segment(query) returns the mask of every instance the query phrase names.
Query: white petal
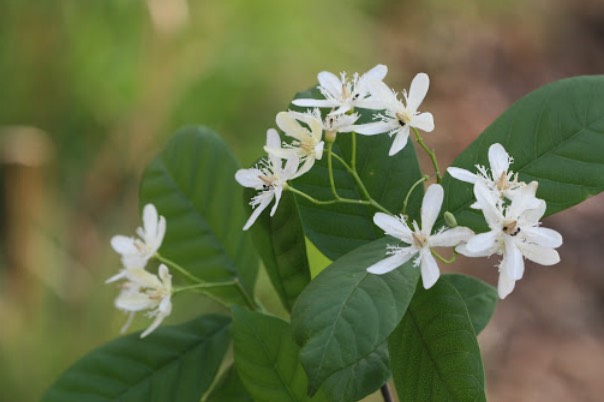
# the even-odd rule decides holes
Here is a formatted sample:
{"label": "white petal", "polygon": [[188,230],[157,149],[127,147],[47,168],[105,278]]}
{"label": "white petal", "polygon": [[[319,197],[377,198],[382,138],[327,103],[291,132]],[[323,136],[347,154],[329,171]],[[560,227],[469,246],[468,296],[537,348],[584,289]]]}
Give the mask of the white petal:
{"label": "white petal", "polygon": [[158,250],[162,243],[165,236],[166,230],[167,225],[165,217],[161,216],[160,216],[157,229],[155,236],[154,252]]}
{"label": "white petal", "polygon": [[157,233],[158,217],[158,213],[156,207],[152,204],[146,204],[143,209],[143,224],[145,235],[145,241],[149,234],[153,234]]}
{"label": "white petal", "polygon": [[437,218],[441,208],[444,196],[444,191],[441,185],[437,184],[433,184],[429,186],[424,195],[421,208],[421,216],[422,232],[428,236],[430,235],[434,224]]}
{"label": "white petal", "polygon": [[164,264],[160,264],[159,268],[158,269],[158,275],[164,285],[165,285],[169,282],[171,285],[171,275],[170,275],[168,267]]}
{"label": "white petal", "polygon": [[294,105],[302,107],[311,107],[328,108],[332,108],[338,106],[338,102],[334,100],[330,99],[314,99],[308,98],[306,99],[294,99],[292,102]]}
{"label": "white petal", "polygon": [[457,228],[448,229],[444,231],[429,237],[428,240],[430,247],[453,247],[458,245],[463,242],[467,242],[471,238],[474,236],[474,232],[470,229],[465,227],[455,227]]}
{"label": "white petal", "polygon": [[489,147],[488,153],[488,157],[491,169],[493,175],[493,179],[496,180],[509,169],[510,161],[509,155],[501,144],[495,143]]}
{"label": "white petal", "polygon": [[560,233],[552,229],[540,227],[522,227],[522,233],[528,242],[536,244],[544,247],[555,248],[560,247],[563,241],[562,237]]}
{"label": "white petal", "polygon": [[139,251],[135,245],[135,241],[133,238],[121,235],[117,235],[111,238],[111,245],[114,250],[118,253],[124,255],[135,254]]}
{"label": "white petal", "polygon": [[304,162],[297,171],[295,177],[296,178],[301,176],[306,173],[311,169],[315,162],[315,158],[311,157],[309,157],[304,160]]}
{"label": "white petal", "polygon": [[263,210],[268,206],[274,197],[274,196],[273,192],[270,192],[270,196],[268,196],[262,199],[260,204],[256,207],[248,219],[246,223],[243,228],[244,231],[248,230],[254,223]]}
{"label": "white petal", "polygon": [[293,137],[297,139],[301,139],[300,132],[303,130],[300,124],[294,117],[292,112],[279,112],[276,117],[276,123],[279,128],[288,136]]}
{"label": "white petal", "polygon": [[288,158],[282,172],[282,177],[283,181],[288,181],[300,176],[302,173],[298,172],[299,158],[295,156]]}
{"label": "white petal", "polygon": [[263,174],[259,169],[253,168],[248,169],[240,169],[236,172],[235,177],[236,181],[242,186],[256,189],[261,189],[264,184],[260,178]]}
{"label": "white petal", "polygon": [[528,259],[536,263],[547,266],[553,265],[558,263],[561,260],[557,251],[551,248],[519,241],[516,243],[522,254]]}
{"label": "white petal", "polygon": [[162,313],[158,311],[158,312],[154,320],[150,326],[142,333],[141,333],[140,337],[143,338],[145,337],[158,328],[161,323],[169,313],[167,314]]}
{"label": "white petal", "polygon": [[464,248],[457,248],[458,251],[465,255],[467,255],[461,251],[467,249],[471,256],[488,256],[498,251],[499,243],[498,245],[498,240],[501,232],[497,230],[493,230],[488,232],[478,234],[469,239],[466,244]]}
{"label": "white petal", "polygon": [[360,134],[365,135],[374,135],[378,134],[387,133],[393,130],[398,128],[399,126],[395,119],[390,121],[380,121],[364,124],[353,126],[353,130]]}
{"label": "white petal", "polygon": [[439,268],[436,261],[428,248],[424,248],[420,253],[421,261],[420,266],[423,285],[425,289],[429,289],[435,284],[438,279],[440,275]]}
{"label": "white petal", "polygon": [[397,98],[395,94],[390,87],[381,81],[377,80],[367,80],[366,84],[372,98],[383,105],[385,109],[391,110],[392,112],[396,112],[402,110],[403,106]]}
{"label": "white petal", "polygon": [[[416,252],[416,250],[410,247],[405,249],[401,252],[397,253],[378,262],[367,268],[367,270],[369,273],[381,275],[389,272],[399,267],[411,259]],[[414,252],[405,252],[408,250]]]}
{"label": "white petal", "polygon": [[352,102],[355,107],[366,109],[377,110],[386,109],[387,107],[384,103],[384,102],[379,99],[373,97],[369,97],[369,98],[362,99],[358,99]]}
{"label": "white petal", "polygon": [[483,212],[486,221],[491,229],[500,229],[501,222],[504,220],[501,212],[498,208],[491,190],[481,181],[477,181],[474,185],[474,194],[479,205]]}
{"label": "white petal", "polygon": [[537,206],[533,209],[529,209],[523,212],[520,217],[524,225],[529,226],[533,226],[537,225],[545,213],[546,209],[546,204],[544,200],[538,199],[534,199],[537,201],[533,204]]}
{"label": "white petal", "polygon": [[412,232],[405,223],[403,223],[399,218],[380,212],[376,212],[373,218],[373,222],[379,227],[388,235],[404,241],[410,244],[412,243]]}
{"label": "white petal", "polygon": [[276,148],[265,146],[264,145],[264,150],[271,158],[274,157],[281,159],[286,159],[291,157],[297,155],[297,153],[296,149],[290,148]]}
{"label": "white petal", "polygon": [[415,113],[420,105],[424,99],[427,93],[429,86],[429,78],[427,74],[423,73],[418,73],[413,79],[411,83],[409,92],[407,98],[407,109]]}
{"label": "white petal", "polygon": [[410,121],[409,125],[425,132],[432,132],[435,128],[433,116],[431,113],[421,113],[421,114],[413,116],[411,121]]}
{"label": "white petal", "polygon": [[499,275],[498,284],[498,294],[500,299],[504,299],[508,295],[514,290],[515,284],[516,281],[508,275],[506,271],[501,270]]}
{"label": "white petal", "polygon": [[365,74],[359,79],[363,81],[370,80],[375,80],[382,81],[385,77],[387,74],[388,70],[387,66],[380,64],[379,64],[374,67],[365,73]]}
{"label": "white petal", "polygon": [[283,189],[283,188],[279,186],[274,189],[275,201],[272,208],[270,212],[270,213],[271,218],[275,214],[280,201]]}
{"label": "white petal", "polygon": [[115,301],[115,305],[118,309],[126,311],[135,312],[155,307],[157,303],[149,298],[147,295],[139,292],[133,292],[127,291],[121,293]]}
{"label": "white petal", "polygon": [[126,274],[125,270],[122,270],[115,275],[109,278],[104,282],[107,284],[112,283],[121,279],[126,278]]}
{"label": "white petal", "polygon": [[332,73],[325,71],[323,71],[318,74],[318,80],[321,87],[336,99],[340,99],[342,95],[342,82],[337,76]]}
{"label": "white petal", "polygon": [[409,134],[409,128],[406,124],[403,128],[398,131],[393,142],[389,151],[389,156],[393,156],[402,150],[406,145],[408,140]]}
{"label": "white petal", "polygon": [[504,238],[505,247],[501,264],[501,269],[506,270],[509,276],[514,279],[517,280],[521,279],[524,273],[524,264],[523,255],[518,247],[512,237],[506,235]]}
{"label": "white petal", "polygon": [[447,172],[454,178],[461,181],[474,184],[478,179],[477,175],[465,169],[461,168],[453,167],[449,167],[448,169],[447,167]]}
{"label": "white petal", "polygon": [[544,201],[535,197],[538,184],[535,180],[515,192],[508,210],[507,217],[516,218],[525,213],[525,211],[539,208]]}

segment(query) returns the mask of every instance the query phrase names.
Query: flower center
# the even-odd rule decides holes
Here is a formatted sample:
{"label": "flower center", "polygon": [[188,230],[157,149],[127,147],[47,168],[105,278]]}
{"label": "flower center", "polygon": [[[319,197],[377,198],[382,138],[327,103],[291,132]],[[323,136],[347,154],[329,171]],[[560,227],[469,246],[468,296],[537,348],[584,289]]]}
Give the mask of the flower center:
{"label": "flower center", "polygon": [[412,115],[406,110],[402,111],[404,112],[397,112],[395,115],[398,121],[400,126],[403,127],[411,122],[412,118]]}
{"label": "flower center", "polygon": [[413,232],[412,235],[413,240],[414,244],[417,248],[422,248],[426,245],[427,241],[427,237],[420,232]]}
{"label": "flower center", "polygon": [[496,180],[495,184],[498,190],[501,191],[507,190],[509,187],[509,183],[508,179],[507,172],[503,172],[500,177]]}
{"label": "flower center", "polygon": [[520,231],[521,230],[516,220],[512,220],[514,221],[505,221],[502,227],[502,231],[507,234],[512,236],[516,236]]}
{"label": "flower center", "polygon": [[278,179],[274,176],[259,175],[258,178],[264,183],[263,188],[264,191],[266,191],[273,187],[275,182]]}
{"label": "flower center", "polygon": [[305,154],[310,155],[314,154],[315,150],[316,142],[314,138],[310,136],[305,136],[305,138],[301,141],[300,142],[300,149],[304,151]]}

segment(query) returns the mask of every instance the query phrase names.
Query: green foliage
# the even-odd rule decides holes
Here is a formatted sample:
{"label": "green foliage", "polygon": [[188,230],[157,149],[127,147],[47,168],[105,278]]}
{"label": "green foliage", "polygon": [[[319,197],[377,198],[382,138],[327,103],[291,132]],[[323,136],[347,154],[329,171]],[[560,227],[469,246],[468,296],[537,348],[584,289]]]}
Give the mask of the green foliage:
{"label": "green foliage", "polygon": [[388,336],[403,316],[413,294],[420,272],[409,264],[384,275],[375,275],[367,273],[366,268],[385,257],[386,245],[391,239],[384,238],[361,247],[335,261],[311,281],[299,297],[292,312],[292,328],[295,341],[301,346],[300,359],[309,377],[309,389],[312,395],[323,384],[327,393],[329,387],[337,385],[342,379],[336,379],[324,384],[326,380],[335,375],[345,377],[350,384],[355,383],[349,390],[354,390],[354,397],[348,400],[357,400],[379,388],[389,375],[385,354],[380,349]]}
{"label": "green foliage", "polygon": [[[274,216],[270,217],[267,211],[259,216],[254,225],[250,228],[256,249],[262,258],[267,273],[285,308],[290,311],[297,297],[310,280],[310,271],[308,259],[306,253],[305,238],[296,201],[291,193],[285,192],[282,196],[277,210]],[[247,202],[257,193],[251,189],[246,189],[244,198]]]}
{"label": "green foliage", "polygon": [[[487,152],[491,144],[499,142],[514,159],[511,170],[519,173],[519,179],[528,182],[536,180],[540,183],[537,196],[547,202],[546,216],[568,208],[604,190],[604,160],[601,153],[604,145],[604,76],[586,76],[560,80],[540,88],[519,100],[496,120],[467,148],[462,152],[452,165],[474,171],[476,163],[488,166]],[[460,224],[475,229],[486,227],[481,212],[470,208],[474,198],[471,185],[462,183],[448,175],[444,179],[445,199],[443,209],[453,212]]]}
{"label": "green foliage", "polygon": [[412,301],[402,321],[389,338],[389,350],[394,381],[400,402],[414,401],[451,402],[486,401],[484,386],[484,373],[477,340],[463,299],[457,291],[448,281],[440,280],[431,289],[425,290],[419,283]]}
{"label": "green foliage", "polygon": [[494,312],[498,299],[497,290],[493,287],[478,279],[466,275],[456,274],[447,274],[442,276],[440,280],[443,280],[454,286],[466,305],[472,325],[477,335],[486,327]]}
{"label": "green foliage", "polygon": [[221,377],[204,402],[253,402],[253,400],[243,385],[239,376],[234,366],[230,366]]}
{"label": "green foliage", "polygon": [[41,401],[45,402],[100,402],[120,400],[126,402],[148,401],[153,402],[197,402],[210,386],[220,366],[229,344],[230,318],[217,315],[205,315],[182,325],[170,327],[163,327],[142,340],[137,333],[119,338],[97,349],[85,356],[66,371],[50,388]]}
{"label": "green foliage", "polygon": [[[160,251],[162,255],[181,265],[198,277],[206,281],[221,281],[238,278],[248,293],[252,295],[258,265],[252,242],[242,230],[246,217],[241,203],[242,189],[234,180],[237,164],[226,145],[215,133],[205,127],[190,127],[178,131],[161,154],[151,162],[144,174],[140,192],[141,205],[152,202],[168,222],[166,235]],[[211,291],[227,300],[242,302],[241,296],[233,288]]]}
{"label": "green foliage", "polygon": [[280,319],[234,306],[233,311],[233,336],[235,356],[235,364],[241,380],[256,402],[290,401],[295,402],[311,401],[318,402],[327,402],[326,398],[320,393],[313,397],[307,396],[307,378],[298,360],[299,349],[292,339],[291,332],[289,325]]}

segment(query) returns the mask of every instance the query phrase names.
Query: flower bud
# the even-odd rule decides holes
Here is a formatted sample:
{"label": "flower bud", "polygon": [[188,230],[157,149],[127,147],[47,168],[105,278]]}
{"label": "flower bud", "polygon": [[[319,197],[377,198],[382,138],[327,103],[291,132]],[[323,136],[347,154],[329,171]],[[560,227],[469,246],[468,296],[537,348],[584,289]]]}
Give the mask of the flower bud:
{"label": "flower bud", "polygon": [[448,227],[453,228],[457,227],[458,225],[455,217],[451,212],[447,211],[444,214],[444,220]]}

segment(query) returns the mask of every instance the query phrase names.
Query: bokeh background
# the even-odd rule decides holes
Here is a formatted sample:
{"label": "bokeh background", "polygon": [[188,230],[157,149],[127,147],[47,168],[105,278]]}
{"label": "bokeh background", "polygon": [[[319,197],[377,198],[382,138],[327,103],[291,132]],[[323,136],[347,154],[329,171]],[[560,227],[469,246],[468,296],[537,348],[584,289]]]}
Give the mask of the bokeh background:
{"label": "bokeh background", "polygon": [[[381,62],[390,66],[387,82],[400,91],[419,70],[429,73],[432,87],[422,108],[435,114],[436,132],[425,137],[444,167],[494,119],[515,100],[543,84],[572,75],[604,73],[604,3],[598,0],[423,0],[307,0],[303,1],[243,0],[39,0],[0,0],[0,401],[36,401],[57,376],[81,355],[116,336],[125,317],[113,309],[114,288],[103,284],[119,267],[119,261],[108,245],[112,234],[132,232],[139,222],[137,192],[142,170],[178,127],[204,123],[223,135],[243,165],[249,165],[261,152],[265,132],[295,92],[314,85],[318,70],[362,72]],[[529,264],[527,274],[510,297],[498,305],[494,320],[479,338],[485,362],[489,401],[601,401],[604,394],[604,264],[604,209],[602,196],[593,199],[545,221],[564,235],[561,264],[547,269]],[[490,262],[462,260],[451,270],[462,270],[496,284],[496,273]],[[202,299],[178,304],[173,323],[208,306]],[[272,296],[262,277],[259,292],[270,301]],[[133,327],[140,328],[146,323],[141,319]]]}

